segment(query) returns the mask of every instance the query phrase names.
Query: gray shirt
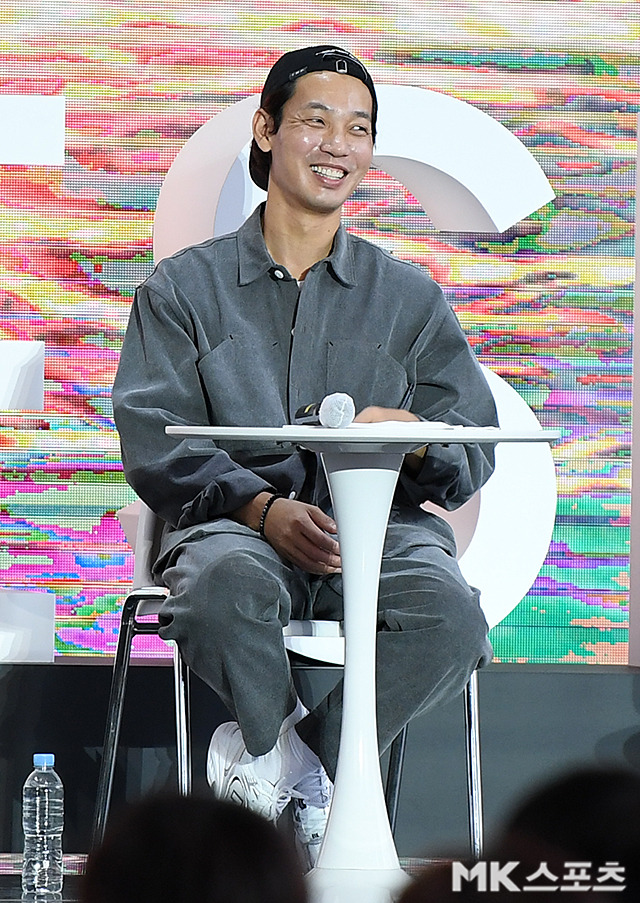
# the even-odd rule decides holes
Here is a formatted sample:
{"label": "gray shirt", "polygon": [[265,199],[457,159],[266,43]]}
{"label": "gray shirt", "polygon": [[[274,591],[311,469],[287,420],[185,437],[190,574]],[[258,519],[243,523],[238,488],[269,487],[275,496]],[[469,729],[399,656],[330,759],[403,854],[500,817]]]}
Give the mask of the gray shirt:
{"label": "gray shirt", "polygon": [[[297,409],[336,391],[350,394],[359,410],[370,404],[408,408],[424,419],[467,425],[497,425],[493,397],[458,322],[437,284],[420,270],[339,227],[330,255],[312,267],[301,285],[270,257],[263,239],[259,208],[236,233],[206,241],[163,260],[136,293],[113,392],[114,415],[121,440],[126,479],[153,510],[184,534],[240,507],[261,491],[271,489],[329,508],[328,490],[316,454],[302,450],[235,442],[216,443],[165,436],[166,424],[279,426],[291,422]],[[431,445],[416,476],[401,472],[394,504],[414,509],[427,499],[449,509],[461,505],[486,481],[494,466],[491,446]]]}

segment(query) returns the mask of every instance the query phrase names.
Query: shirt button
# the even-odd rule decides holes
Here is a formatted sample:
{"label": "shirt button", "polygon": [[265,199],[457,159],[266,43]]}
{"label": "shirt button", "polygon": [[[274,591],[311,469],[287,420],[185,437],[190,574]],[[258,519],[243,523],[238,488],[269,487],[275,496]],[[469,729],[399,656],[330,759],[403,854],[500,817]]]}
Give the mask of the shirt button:
{"label": "shirt button", "polygon": [[275,277],[278,279],[283,279],[284,277],[284,273],[279,269],[275,269],[273,272]]}
{"label": "shirt button", "polygon": [[295,499],[296,497],[296,491],[294,490],[292,490],[289,494],[288,498],[291,500]]}

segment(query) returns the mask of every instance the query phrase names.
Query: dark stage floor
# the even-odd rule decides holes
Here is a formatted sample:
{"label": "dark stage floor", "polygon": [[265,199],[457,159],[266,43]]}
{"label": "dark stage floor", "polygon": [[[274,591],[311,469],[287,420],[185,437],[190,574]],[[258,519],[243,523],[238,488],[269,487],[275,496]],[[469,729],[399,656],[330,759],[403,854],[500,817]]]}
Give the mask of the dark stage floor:
{"label": "dark stage floor", "polygon": [[[20,867],[21,869],[21,857],[16,854],[0,854],[0,903],[15,903],[22,900]],[[62,903],[76,903],[79,899],[78,893],[80,878],[86,856],[81,854],[64,856],[65,875],[62,895],[53,899]],[[401,866],[411,875],[416,875],[429,864],[438,861],[414,858],[400,859]]]}
{"label": "dark stage floor", "polygon": [[[21,865],[22,857],[18,854],[0,854],[0,903],[14,903],[22,900],[21,879]],[[60,900],[64,903],[74,903],[79,900],[78,887],[86,856],[82,854],[64,854],[64,878],[62,895],[55,899]]]}
{"label": "dark stage floor", "polygon": [[[20,874],[0,873],[0,903],[14,903],[22,900],[21,881]],[[62,895],[58,898],[65,903],[70,903],[79,900],[78,892],[78,886],[80,878],[78,875],[65,875]]]}

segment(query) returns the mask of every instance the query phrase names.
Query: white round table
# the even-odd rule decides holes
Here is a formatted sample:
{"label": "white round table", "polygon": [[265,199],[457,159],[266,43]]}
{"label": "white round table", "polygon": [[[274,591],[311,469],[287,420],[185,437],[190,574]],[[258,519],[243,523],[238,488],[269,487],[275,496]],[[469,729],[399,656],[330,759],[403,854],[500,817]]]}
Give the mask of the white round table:
{"label": "white round table", "polygon": [[334,792],[324,841],[315,867],[308,875],[313,903],[385,903],[396,898],[409,877],[401,868],[387,817],[379,760],[377,735],[375,665],[377,598],[383,547],[394,491],[405,454],[429,444],[520,442],[551,442],[560,437],[560,430],[513,430],[488,427],[463,427],[425,422],[388,421],[374,424],[352,424],[349,428],[333,429],[312,426],[234,427],[166,426],[168,435],[254,442],[274,441],[283,446],[298,445],[320,453],[329,484],[339,537],[343,576],[345,657],[342,726]]}

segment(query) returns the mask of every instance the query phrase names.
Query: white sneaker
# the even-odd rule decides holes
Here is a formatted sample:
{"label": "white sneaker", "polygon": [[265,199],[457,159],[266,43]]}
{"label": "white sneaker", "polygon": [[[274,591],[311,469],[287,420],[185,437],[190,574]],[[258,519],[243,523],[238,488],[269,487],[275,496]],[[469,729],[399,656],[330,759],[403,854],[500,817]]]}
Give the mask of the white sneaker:
{"label": "white sneaker", "polygon": [[[217,798],[230,800],[246,807],[275,822],[291,799],[292,789],[288,784],[286,776],[282,776],[282,754],[279,749],[280,740],[267,756],[252,757],[247,751],[239,725],[235,722],[228,722],[219,726],[212,736],[207,756],[207,780]],[[262,767],[255,767],[259,761]]]}
{"label": "white sneaker", "polygon": [[317,766],[303,776],[294,787],[292,795],[295,799],[300,799],[304,801],[306,805],[312,808],[328,808],[331,802],[333,791],[333,783],[329,778],[324,768],[316,757]]}
{"label": "white sneaker", "polygon": [[307,774],[294,786],[292,802],[292,814],[295,842],[303,865],[309,870],[315,867],[325,832],[333,790],[333,784],[328,777],[324,768],[320,766]]}
{"label": "white sneaker", "polygon": [[323,840],[329,812],[329,806],[323,807],[307,805],[303,799],[294,798],[292,802],[292,815],[294,830],[294,837],[296,846],[305,871],[309,871],[315,867]]}

